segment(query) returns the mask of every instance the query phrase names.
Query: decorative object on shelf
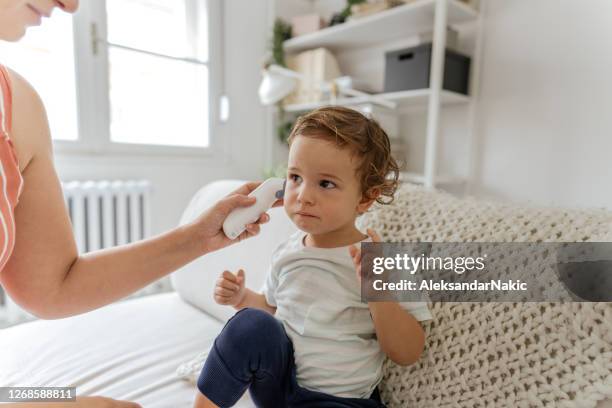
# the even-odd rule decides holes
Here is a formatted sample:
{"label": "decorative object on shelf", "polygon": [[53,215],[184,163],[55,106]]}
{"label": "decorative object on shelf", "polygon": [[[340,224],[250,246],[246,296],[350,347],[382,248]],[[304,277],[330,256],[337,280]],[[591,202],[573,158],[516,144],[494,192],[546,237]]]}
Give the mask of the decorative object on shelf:
{"label": "decorative object on shelf", "polygon": [[351,6],[361,4],[366,2],[366,0],[347,0],[346,7],[341,11],[337,13],[333,14],[329,24],[331,26],[341,24],[345,22],[351,14]]}
{"label": "decorative object on shelf", "polygon": [[[262,81],[259,88],[259,93],[260,101],[265,105],[271,105],[277,103],[290,93],[304,77],[299,73],[277,65],[270,65],[265,69]],[[397,104],[379,95],[373,95],[351,88],[352,82],[349,77],[341,77],[330,81],[317,83],[325,92],[329,92],[330,98],[329,103],[333,105],[338,94],[348,95],[354,97],[360,97],[366,99],[361,103],[374,103],[392,109],[396,108]]]}
{"label": "decorative object on shelf", "polygon": [[315,32],[325,27],[325,22],[319,14],[308,14],[306,15],[297,16],[292,18],[292,36],[296,37],[299,36],[310,33]]}
{"label": "decorative object on shelf", "polygon": [[289,104],[319,102],[325,100],[325,94],[320,85],[321,84],[342,76],[337,60],[331,52],[324,48],[318,48],[313,50],[305,51],[287,58],[287,67],[301,75],[301,79],[296,85],[295,90],[284,99],[284,104]]}
{"label": "decorative object on shelf", "polygon": [[[384,87],[385,92],[393,92],[398,91],[430,88],[430,71],[432,52],[432,43],[400,50],[386,52]],[[470,65],[470,58],[466,56],[447,49],[445,59],[443,81],[443,89],[467,95]]]}
{"label": "decorative object on shelf", "polygon": [[344,23],[346,20],[346,18],[342,16],[342,13],[338,12],[339,13],[334,13],[330,19],[329,24],[328,24],[330,27]]}
{"label": "decorative object on shelf", "polygon": [[351,6],[351,12],[350,16],[347,20],[352,20],[361,18],[369,16],[400,5],[405,4],[400,0],[378,0],[374,1],[366,2],[360,4],[356,4]]}
{"label": "decorative object on shelf", "polygon": [[286,66],[285,59],[285,54],[283,46],[284,42],[292,37],[292,26],[280,18],[276,18],[273,28],[273,34],[271,48],[271,61],[268,63],[273,63],[282,66]]}

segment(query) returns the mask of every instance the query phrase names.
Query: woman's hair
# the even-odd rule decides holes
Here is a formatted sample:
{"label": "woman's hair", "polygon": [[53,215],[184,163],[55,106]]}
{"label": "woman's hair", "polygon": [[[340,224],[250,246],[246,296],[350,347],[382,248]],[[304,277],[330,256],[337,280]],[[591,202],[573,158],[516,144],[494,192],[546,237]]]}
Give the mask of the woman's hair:
{"label": "woman's hair", "polygon": [[368,198],[376,198],[376,201],[382,204],[388,204],[393,201],[393,197],[398,185],[399,167],[396,161],[391,155],[390,142],[386,133],[376,121],[367,117],[355,110],[343,107],[331,106],[317,109],[298,118],[288,139],[289,145],[298,136],[322,138],[335,142],[341,148],[347,147],[353,151],[360,160],[357,169],[360,180],[362,194]]}

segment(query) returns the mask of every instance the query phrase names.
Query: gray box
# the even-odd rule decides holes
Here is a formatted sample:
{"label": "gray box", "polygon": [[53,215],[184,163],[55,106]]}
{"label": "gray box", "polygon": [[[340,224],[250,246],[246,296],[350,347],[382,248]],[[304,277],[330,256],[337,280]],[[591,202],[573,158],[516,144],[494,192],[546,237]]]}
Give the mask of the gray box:
{"label": "gray box", "polygon": [[[430,88],[430,72],[432,49],[433,44],[429,43],[410,48],[386,52],[384,87],[384,92],[395,92],[399,91]],[[470,58],[456,52],[446,49],[444,72],[443,89],[467,95],[469,82]]]}

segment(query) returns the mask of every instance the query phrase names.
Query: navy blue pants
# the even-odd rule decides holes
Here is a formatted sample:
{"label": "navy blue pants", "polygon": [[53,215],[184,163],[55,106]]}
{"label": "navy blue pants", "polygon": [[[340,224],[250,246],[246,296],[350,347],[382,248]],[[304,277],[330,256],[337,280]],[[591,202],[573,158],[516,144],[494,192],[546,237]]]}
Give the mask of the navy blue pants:
{"label": "navy blue pants", "polygon": [[248,388],[256,407],[271,408],[279,407],[341,408],[384,408],[377,391],[368,399],[342,398],[301,388],[297,383],[292,344],[280,322],[267,312],[256,309],[247,308],[239,311],[229,320],[215,341],[198,380],[198,388],[206,397],[220,407],[231,407],[238,401]]}

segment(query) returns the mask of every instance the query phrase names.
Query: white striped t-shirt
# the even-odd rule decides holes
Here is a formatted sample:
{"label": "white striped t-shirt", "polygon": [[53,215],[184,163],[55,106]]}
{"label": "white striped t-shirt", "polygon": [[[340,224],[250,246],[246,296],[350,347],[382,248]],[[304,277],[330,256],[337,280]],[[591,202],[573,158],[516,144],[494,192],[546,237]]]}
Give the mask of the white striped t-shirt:
{"label": "white striped t-shirt", "polygon": [[[299,230],[277,249],[273,255],[271,269],[262,291],[268,304],[277,307],[275,317],[281,321],[293,345],[298,385],[305,388],[345,398],[368,398],[381,380],[384,355],[377,341],[374,325],[367,303],[362,303],[359,282],[347,247],[331,248],[314,248],[303,245],[305,233]],[[431,315],[426,303],[422,302],[400,304],[419,321],[431,319]]]}

